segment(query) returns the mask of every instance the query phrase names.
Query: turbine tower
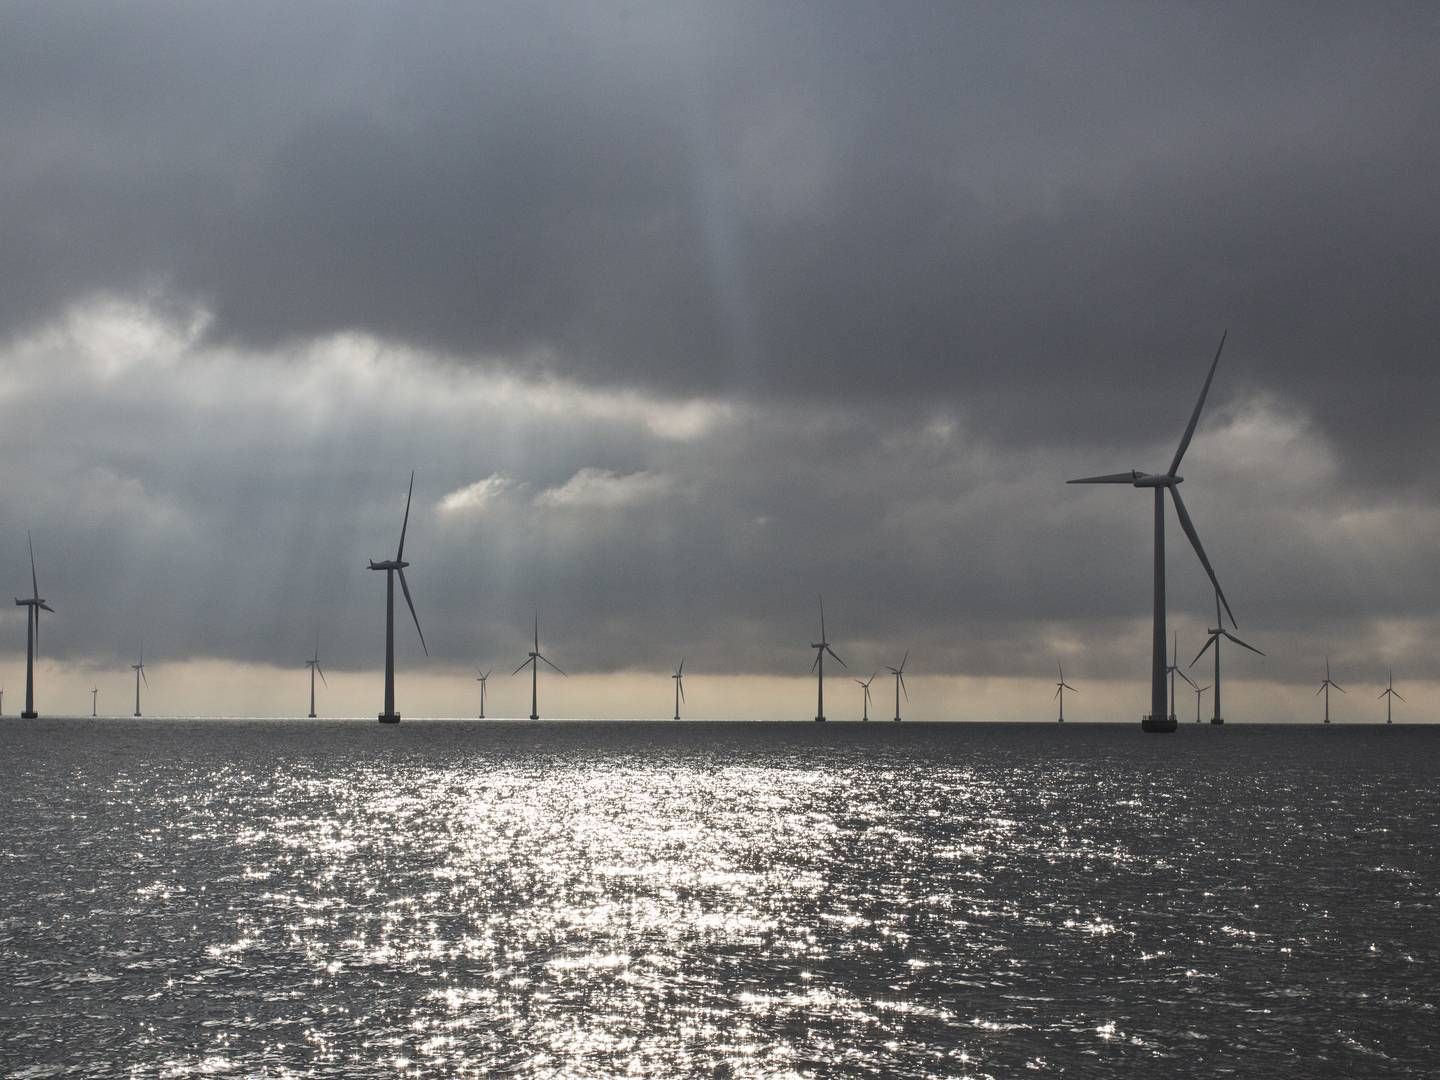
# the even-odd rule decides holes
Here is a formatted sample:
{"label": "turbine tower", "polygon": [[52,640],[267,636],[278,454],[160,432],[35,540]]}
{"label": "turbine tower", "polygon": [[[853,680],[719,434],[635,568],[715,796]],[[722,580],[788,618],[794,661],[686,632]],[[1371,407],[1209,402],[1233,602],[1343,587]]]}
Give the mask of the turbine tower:
{"label": "turbine tower", "polygon": [[1174,732],[1177,726],[1173,710],[1166,716],[1165,683],[1166,669],[1164,643],[1166,620],[1164,535],[1165,531],[1165,491],[1170,492],[1180,524],[1200,560],[1234,625],[1235,620],[1178,490],[1183,478],[1178,475],[1178,469],[1195,431],[1227,336],[1223,334],[1189,422],[1167,472],[1163,474],[1149,474],[1136,471],[1070,480],[1071,484],[1130,484],[1136,488],[1153,488],[1154,526],[1154,558],[1151,710],[1142,720],[1142,730],[1149,732]]}
{"label": "turbine tower", "polygon": [[384,710],[378,717],[380,723],[399,723],[401,718],[394,708],[394,578],[398,574],[405,600],[414,620],[424,651],[428,657],[428,649],[413,604],[403,570],[411,564],[403,560],[403,552],[413,489],[414,474],[412,470],[397,554],[394,559],[380,562],[369,560],[368,569],[375,571],[385,571],[387,584],[386,601],[386,638]]}
{"label": "turbine tower", "polygon": [[1073,692],[1078,692],[1076,689],[1065,682],[1063,674],[1063,666],[1057,662],[1057,668],[1059,672],[1059,680],[1056,685],[1057,687],[1056,692],[1052,700],[1059,699],[1059,714],[1058,723],[1065,723],[1064,712],[1064,699],[1063,695],[1066,690]]}
{"label": "turbine tower", "polygon": [[98,693],[98,687],[92,689],[92,718],[97,717]]}
{"label": "turbine tower", "polygon": [[1192,662],[1192,667],[1213,644],[1215,649],[1213,685],[1214,689],[1214,712],[1211,722],[1215,725],[1222,725],[1224,721],[1221,711],[1221,676],[1219,639],[1223,637],[1244,648],[1264,657],[1263,652],[1243,641],[1224,628],[1220,613],[1220,601],[1217,593],[1216,604],[1217,626],[1208,629],[1209,636],[1205,644]]}
{"label": "turbine tower", "polygon": [[853,681],[863,689],[863,707],[862,722],[868,722],[868,707],[871,702],[871,693],[870,688],[871,684],[878,673],[875,673],[867,680],[854,679]]}
{"label": "turbine tower", "polygon": [[810,646],[818,651],[811,670],[817,672],[817,713],[814,719],[818,722],[825,722],[823,698],[824,680],[824,657],[827,652],[843,667],[848,667],[833,650],[826,636],[822,596],[819,603],[820,609],[820,641]]}
{"label": "turbine tower", "polygon": [[3,687],[0,687],[0,716],[3,716],[3,695],[4,691]]}
{"label": "turbine tower", "polygon": [[565,678],[566,674],[541,653],[538,646],[538,610],[535,617],[534,632],[534,644],[525,661],[512,672],[512,676],[519,673],[527,665],[532,666],[532,710],[530,716],[530,720],[538,720],[538,662],[543,661]]}
{"label": "turbine tower", "polygon": [[1210,689],[1210,686],[1202,687],[1198,687],[1193,688],[1196,695],[1196,722],[1198,725],[1201,721],[1201,698],[1204,692]]}
{"label": "turbine tower", "polygon": [[1392,723],[1391,709],[1393,700],[1398,698],[1402,703],[1406,700],[1393,689],[1393,669],[1390,669],[1387,683],[1387,687],[1378,697],[1386,699],[1387,711],[1387,717],[1386,721],[1387,725]]}
{"label": "turbine tower", "polygon": [[683,670],[685,659],[683,656],[679,666],[672,677],[675,684],[675,708],[674,719],[678,721],[680,718],[680,703],[684,700],[683,681]]}
{"label": "turbine tower", "polygon": [[314,653],[312,659],[305,661],[306,666],[310,669],[310,707],[308,716],[312,719],[316,717],[315,704],[315,678],[318,672],[323,684],[328,688],[328,683],[321,668],[318,656],[318,633],[317,633]]}
{"label": "turbine tower", "polygon": [[33,541],[27,533],[32,571],[32,597],[24,600],[16,598],[16,604],[27,608],[27,645],[25,706],[20,717],[24,719],[34,719],[38,717],[34,704],[34,681],[33,674],[35,649],[38,645],[38,632],[39,612],[43,610],[54,613],[54,609],[38,594],[38,580],[36,574],[33,550]]}
{"label": "turbine tower", "polygon": [[905,685],[903,677],[905,665],[908,660],[908,650],[907,650],[899,667],[887,667],[887,670],[895,677],[895,714],[892,722],[901,722],[900,701],[901,691],[904,690],[905,698],[908,703],[908,689]]}
{"label": "turbine tower", "polygon": [[485,719],[486,689],[487,682],[491,672],[477,668],[477,676],[476,681],[480,683],[481,693],[480,708],[479,719]]}
{"label": "turbine tower", "polygon": [[1326,659],[1326,674],[1325,678],[1317,691],[1317,695],[1324,692],[1324,724],[1330,724],[1329,703],[1329,691],[1332,687],[1342,693],[1346,693],[1340,685],[1331,679],[1330,667],[1327,654]]}
{"label": "turbine tower", "polygon": [[145,667],[143,660],[143,640],[140,646],[139,663],[130,666],[136,673],[135,717],[141,717],[140,689],[142,677],[145,681],[145,685],[148,689],[148,677],[144,676]]}
{"label": "turbine tower", "polygon": [[1175,676],[1177,675],[1195,689],[1196,685],[1178,666],[1178,632],[1174,637],[1172,657],[1172,661],[1165,669],[1170,678],[1170,714],[1173,720],[1175,716]]}

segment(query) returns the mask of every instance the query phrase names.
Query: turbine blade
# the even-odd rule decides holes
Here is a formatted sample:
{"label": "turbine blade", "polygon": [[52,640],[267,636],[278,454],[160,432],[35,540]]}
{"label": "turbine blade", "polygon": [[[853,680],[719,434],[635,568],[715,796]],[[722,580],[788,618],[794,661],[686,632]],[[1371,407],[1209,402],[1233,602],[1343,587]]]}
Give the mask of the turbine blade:
{"label": "turbine blade", "polygon": [[33,539],[27,530],[27,542],[29,546],[29,551],[32,570],[32,598],[38,600],[38,580],[36,574],[33,550]]}
{"label": "turbine blade", "polygon": [[817,649],[817,655],[812,664],[810,671],[814,672],[819,665],[821,653]]}
{"label": "turbine blade", "polygon": [[1393,693],[1396,698],[1404,703],[1405,699],[1399,693],[1392,690],[1391,693]]}
{"label": "turbine blade", "polygon": [[1233,625],[1238,625],[1203,547],[1176,485],[1170,485],[1169,488],[1181,525],[1208,575]]}
{"label": "turbine blade", "polygon": [[686,658],[682,656],[682,660],[677,670],[677,677],[683,677],[683,670]]}
{"label": "turbine blade", "polygon": [[1222,335],[1209,371],[1187,427],[1168,471],[1168,475],[1174,476],[1190,443],[1199,420],[1228,333],[1228,329]]}
{"label": "turbine blade", "polygon": [[908,688],[903,677],[903,674],[898,676],[902,691],[907,702],[908,702]]}
{"label": "turbine blade", "polygon": [[1054,695],[1052,696],[1052,700],[1058,698],[1061,692],[1061,686],[1057,683],[1057,688]]}
{"label": "turbine blade", "polygon": [[1347,693],[1344,689],[1337,684],[1331,681],[1330,685],[1342,693]]}
{"label": "turbine blade", "polygon": [[1068,690],[1073,693],[1078,693],[1077,689],[1067,683],[1064,684],[1062,684],[1066,690]]}
{"label": "turbine blade", "polygon": [[403,569],[398,569],[397,571],[407,605],[412,615],[426,655],[428,656],[428,646],[425,641],[413,603]]}
{"label": "turbine blade", "polygon": [[323,684],[328,688],[328,682],[325,678],[323,671],[317,663],[315,669],[318,675],[319,674]]}
{"label": "turbine blade", "polygon": [[679,684],[681,702],[686,702],[686,696],[683,687],[683,680]]}
{"label": "turbine blade", "polygon": [[537,654],[538,659],[544,662],[558,673],[567,677],[565,672],[542,655]]}
{"label": "turbine blade", "polygon": [[520,664],[517,668],[512,671],[512,676],[519,673],[526,666],[531,663],[531,659],[528,658]]}
{"label": "turbine blade", "polygon": [[1316,696],[1323,692],[1326,684],[1322,683],[1316,692]]}
{"label": "turbine blade", "polygon": [[1263,652],[1245,642],[1229,632],[1222,630],[1225,637],[1234,643],[1251,651],[1259,655],[1264,656]]}
{"label": "turbine blade", "polygon": [[414,471],[412,471],[409,488],[407,492],[407,502],[404,517],[402,523],[402,529],[396,558],[396,562],[403,561],[403,552],[408,524],[408,518],[413,490]]}
{"label": "turbine blade", "polygon": [[819,600],[820,618],[822,631],[821,636],[821,642],[826,641],[825,628],[825,622],[823,604],[823,595],[819,595]]}
{"label": "turbine blade", "polygon": [[825,647],[825,651],[829,653],[842,667],[846,667],[848,670],[848,665],[836,654],[832,648],[831,649],[828,644]]}
{"label": "turbine blade", "polygon": [[899,671],[903,674],[906,664],[908,661],[908,648],[902,658],[902,662],[899,667]]}
{"label": "turbine blade", "polygon": [[1207,638],[1206,643],[1192,661],[1189,666],[1193,666],[1204,654],[1210,647],[1216,643],[1218,635],[1212,634]]}
{"label": "turbine blade", "polygon": [[1187,676],[1183,670],[1176,668],[1176,674],[1193,688],[1198,688],[1196,684]]}
{"label": "turbine blade", "polygon": [[146,676],[143,665],[140,670],[140,674],[143,682],[146,688],[148,688],[148,676]]}
{"label": "turbine blade", "polygon": [[1110,474],[1074,479],[1066,481],[1067,484],[1132,484],[1137,474],[1134,470],[1124,473]]}

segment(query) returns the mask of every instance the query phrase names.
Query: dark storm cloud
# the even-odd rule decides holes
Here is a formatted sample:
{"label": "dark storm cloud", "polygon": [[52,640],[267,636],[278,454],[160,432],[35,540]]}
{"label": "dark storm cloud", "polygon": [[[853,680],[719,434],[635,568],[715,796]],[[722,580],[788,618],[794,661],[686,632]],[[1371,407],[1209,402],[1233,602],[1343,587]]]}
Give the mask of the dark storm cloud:
{"label": "dark storm cloud", "polygon": [[354,328],[484,361],[541,366],[591,383],[684,392],[842,399],[945,396],[1011,443],[1138,443],[1174,428],[1221,325],[1233,331],[1228,387],[1267,387],[1302,401],[1358,462],[1413,480],[1430,432],[1440,221],[1431,183],[1440,165],[1440,27],[1430,7],[999,7],[838,5],[751,7],[525,4],[465,9],[378,7],[7,7],[0,38],[2,325],[18,331],[91,291],[173,297],[212,308],[214,337],[258,346]]}

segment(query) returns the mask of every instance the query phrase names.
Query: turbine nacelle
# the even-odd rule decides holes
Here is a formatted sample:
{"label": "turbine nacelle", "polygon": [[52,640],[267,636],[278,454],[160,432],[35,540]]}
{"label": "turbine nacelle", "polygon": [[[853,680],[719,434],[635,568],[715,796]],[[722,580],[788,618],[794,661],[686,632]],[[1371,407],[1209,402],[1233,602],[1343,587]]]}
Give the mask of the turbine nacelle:
{"label": "turbine nacelle", "polygon": [[379,562],[370,559],[367,567],[371,570],[402,570],[411,565],[408,561],[396,560],[387,560]]}

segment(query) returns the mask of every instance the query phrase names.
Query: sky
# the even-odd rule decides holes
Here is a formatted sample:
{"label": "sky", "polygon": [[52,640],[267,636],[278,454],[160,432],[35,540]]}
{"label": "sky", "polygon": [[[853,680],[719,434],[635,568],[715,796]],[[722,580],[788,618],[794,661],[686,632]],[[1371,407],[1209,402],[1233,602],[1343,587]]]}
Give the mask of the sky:
{"label": "sky", "polygon": [[[828,686],[832,717],[860,711],[860,678],[910,655],[907,715],[919,719],[1052,719],[1057,662],[1080,692],[1066,704],[1073,719],[1135,719],[1147,708],[1152,520],[1147,491],[1065,487],[1066,478],[1168,465],[1222,331],[1230,336],[1183,472],[1185,498],[1246,639],[1268,655],[1226,653],[1226,713],[1233,719],[1314,719],[1326,655],[1348,695],[1331,700],[1337,716],[1373,720],[1389,666],[1413,719],[1432,719],[1440,693],[1437,287],[1440,283],[1440,16],[1432,5],[541,3],[475,5],[6,5],[0,12],[0,552],[18,597],[28,594],[27,531],[33,534],[42,596],[40,710],[129,710],[133,663],[144,640],[148,712],[284,715],[309,704],[305,661],[320,639],[322,712],[364,716],[381,703],[384,583],[366,561],[393,557],[413,468],[408,577],[429,650],[397,619],[398,699],[403,714],[461,715],[477,708],[475,666],[492,670],[491,711],[529,712],[522,662],[537,608],[543,651],[568,672],[542,685],[542,712],[602,716],[668,715],[674,667],[686,656],[688,715],[763,719],[812,716],[819,594],[830,639],[850,667]],[[1215,620],[1207,578],[1170,517],[1170,619],[1188,661]],[[24,614],[1,614],[0,676],[15,713],[24,680]]]}

